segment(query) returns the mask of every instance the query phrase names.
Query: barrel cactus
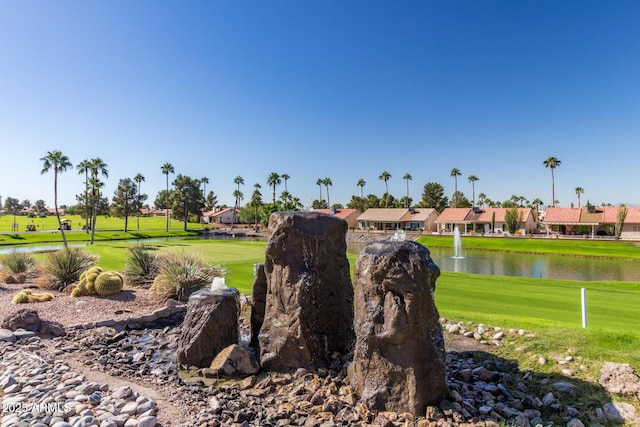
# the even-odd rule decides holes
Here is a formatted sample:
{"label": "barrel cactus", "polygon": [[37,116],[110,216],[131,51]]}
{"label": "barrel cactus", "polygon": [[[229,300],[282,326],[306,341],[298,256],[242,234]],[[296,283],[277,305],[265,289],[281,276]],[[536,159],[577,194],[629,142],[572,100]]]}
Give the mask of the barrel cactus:
{"label": "barrel cactus", "polygon": [[117,293],[121,291],[123,287],[123,278],[119,273],[111,271],[107,271],[99,274],[95,280],[94,287],[96,294],[103,296],[112,295]]}
{"label": "barrel cactus", "polygon": [[95,266],[86,270],[81,274],[79,278],[79,282],[75,289],[71,293],[71,297],[77,297],[85,295],[91,295],[96,293],[94,287],[95,281],[99,274],[103,272],[103,269],[97,266]]}

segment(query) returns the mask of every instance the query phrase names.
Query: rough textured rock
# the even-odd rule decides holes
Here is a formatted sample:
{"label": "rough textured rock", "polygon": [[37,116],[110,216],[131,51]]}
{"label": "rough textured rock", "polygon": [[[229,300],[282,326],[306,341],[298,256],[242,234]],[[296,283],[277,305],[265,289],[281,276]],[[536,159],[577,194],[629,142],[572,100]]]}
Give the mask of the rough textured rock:
{"label": "rough textured rock", "polygon": [[628,364],[618,364],[609,362],[605,362],[601,370],[600,385],[608,392],[614,394],[619,394],[629,396],[636,395],[640,399],[640,377],[636,371]]}
{"label": "rough textured rock", "polygon": [[222,350],[215,358],[211,364],[210,369],[216,375],[230,377],[244,377],[256,374],[260,368],[258,363],[245,348],[235,344]]}
{"label": "rough textured rock", "polygon": [[356,335],[354,358],[349,368],[349,378],[355,392],[370,409],[399,412],[408,412],[418,415],[424,414],[428,405],[437,405],[448,393],[446,382],[446,356],[442,331],[433,296],[436,280],[440,272],[429,256],[429,252],[424,246],[412,241],[397,242],[381,241],[371,243],[364,248],[356,261],[354,282],[355,304],[354,322]]}
{"label": "rough textured rock", "polygon": [[250,346],[255,349],[259,349],[259,341],[258,336],[263,323],[265,311],[267,285],[267,281],[265,273],[264,263],[260,263],[255,265],[251,312],[251,335]]}
{"label": "rough textured rock", "polygon": [[332,353],[347,355],[352,351],[354,337],[353,326],[353,292],[349,272],[349,265],[346,255],[346,234],[348,227],[346,221],[325,214],[314,212],[278,212],[271,215],[269,226],[271,234],[266,250],[265,263],[265,272],[267,280],[267,290],[264,322],[259,335],[259,342],[262,366],[267,370],[285,372],[299,368],[316,369],[330,366]]}
{"label": "rough textured rock", "polygon": [[40,328],[42,323],[36,310],[28,309],[20,309],[3,320],[1,327],[7,329],[14,331],[18,329],[22,329],[37,332]]}
{"label": "rough textured rock", "polygon": [[178,364],[185,366],[209,367],[215,356],[222,350],[230,345],[238,343],[238,319],[240,307],[239,300],[239,292],[231,287],[223,290],[213,291],[207,288],[191,295],[187,307],[187,313],[183,323],[176,356]]}

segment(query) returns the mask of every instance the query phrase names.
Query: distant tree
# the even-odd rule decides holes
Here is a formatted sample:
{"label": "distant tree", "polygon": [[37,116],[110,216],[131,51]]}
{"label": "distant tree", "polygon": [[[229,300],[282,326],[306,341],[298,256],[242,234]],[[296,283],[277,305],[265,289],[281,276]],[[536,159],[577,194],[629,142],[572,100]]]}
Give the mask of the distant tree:
{"label": "distant tree", "polygon": [[171,192],[164,189],[159,191],[154,201],[154,206],[156,209],[160,209],[162,210],[166,209],[170,209],[171,203],[170,199],[171,197]]}
{"label": "distant tree", "polygon": [[47,210],[47,206],[45,201],[41,199],[38,199],[34,204],[34,208],[36,212],[38,215],[42,215],[46,214]]}
{"label": "distant tree", "polygon": [[407,189],[405,201],[405,208],[408,208],[411,200],[409,197],[409,181],[413,179],[412,178],[411,174],[407,173],[403,176],[404,181],[405,179],[406,181],[406,189]]}
{"label": "distant tree", "polygon": [[478,202],[479,206],[484,207],[485,203],[486,203],[487,197],[484,193],[480,193],[478,196]]}
{"label": "distant tree", "polygon": [[327,206],[332,206],[330,205],[329,190],[329,186],[332,186],[332,182],[330,178],[329,177],[325,177],[323,180],[323,184],[324,184],[326,188],[327,198]]}
{"label": "distant tree", "polygon": [[578,200],[578,208],[582,207],[581,206],[581,194],[584,193],[584,189],[581,187],[576,187],[575,190]]}
{"label": "distant tree", "polygon": [[31,201],[28,199],[24,199],[21,203],[21,209],[27,209],[27,210],[31,209],[32,205]]}
{"label": "distant tree", "polygon": [[203,188],[202,192],[203,198],[206,197],[206,186],[209,182],[209,178],[205,177],[204,177],[200,179],[201,184],[202,182]]}
{"label": "distant tree", "polygon": [[200,180],[178,174],[172,183],[174,188],[171,194],[172,204],[172,208],[175,218],[183,221],[184,227],[184,231],[187,231],[187,226],[190,216],[195,216],[199,217],[202,213],[203,201],[200,188]]}
{"label": "distant tree", "polygon": [[[168,197],[170,196],[169,189],[169,183],[168,176],[170,173],[173,174],[175,173],[174,168],[172,164],[167,162],[161,166],[161,170],[162,174],[165,174],[166,178],[166,191],[165,196],[168,199],[165,199],[163,205],[166,207],[163,209],[168,209],[170,204]],[[168,210],[166,212],[166,232],[168,232],[169,226],[169,214]]]}
{"label": "distant tree", "polygon": [[312,209],[327,209],[328,207],[327,202],[324,200],[313,200],[311,205]]}
{"label": "distant tree", "polygon": [[243,194],[240,190],[240,185],[244,185],[244,180],[242,176],[239,175],[234,178],[234,182],[237,186],[237,190],[233,194],[235,198],[235,205],[234,216],[232,224],[236,222],[236,212],[238,212],[240,207],[240,202],[243,198]]}
{"label": "distant tree", "polygon": [[539,218],[539,208],[542,204],[543,206],[543,201],[539,198],[535,198],[531,203],[532,206],[535,211],[536,218]]}
{"label": "distant tree", "polygon": [[453,206],[455,208],[459,207],[458,205],[458,201],[455,197],[456,194],[458,194],[457,183],[457,177],[462,175],[461,174],[460,170],[454,167],[451,172],[450,176],[454,177],[455,183],[454,191]]}
{"label": "distant tree", "polygon": [[324,185],[324,181],[322,178],[318,178],[315,184],[319,186],[319,197],[318,201],[321,202],[323,201],[322,194],[322,185]]}
{"label": "distant tree", "polygon": [[[140,189],[141,191],[141,182],[145,182],[145,178],[141,173],[137,173],[133,179],[133,180],[137,185],[137,192],[138,198],[140,202],[140,206],[142,203]],[[141,205],[137,210],[136,214],[137,220],[137,229],[139,230],[140,226],[139,225],[139,221]],[[148,196],[145,196],[145,201],[147,197]]]}
{"label": "distant tree", "polygon": [[262,204],[262,195],[260,191],[261,186],[258,182],[254,186],[254,191],[252,195],[250,204],[255,210],[255,216],[254,220],[255,224],[255,229],[258,230],[259,214],[259,210]]}
{"label": "distant tree", "polygon": [[621,204],[618,208],[616,222],[615,233],[616,238],[620,238],[627,215],[627,209],[625,205]]}
{"label": "distant tree", "polygon": [[386,190],[385,207],[386,208],[388,208],[389,203],[388,196],[389,195],[388,188],[388,182],[391,177],[392,177],[390,173],[386,171],[383,171],[379,177],[380,180],[384,181]]}
{"label": "distant tree", "polygon": [[549,168],[551,169],[552,181],[552,201],[554,207],[556,204],[555,193],[554,170],[561,165],[561,161],[555,157],[551,156],[550,155],[543,163],[545,167],[545,168]]}
{"label": "distant tree", "polygon": [[111,212],[114,216],[124,218],[124,232],[128,232],[128,217],[137,210],[139,211],[140,200],[138,194],[138,188],[134,181],[128,178],[120,179],[112,199]]}
{"label": "distant tree", "polygon": [[86,159],[79,163],[76,167],[78,171],[78,174],[84,174],[85,178],[85,190],[84,199],[85,207],[84,211],[85,215],[85,230],[88,235],[89,231],[89,214],[90,210],[89,183],[89,174],[91,170],[91,164],[90,160]]}
{"label": "distant tree", "polygon": [[435,182],[431,182],[424,185],[422,196],[422,199],[419,204],[419,207],[426,208],[431,208],[435,209],[438,213],[442,212],[448,205],[448,198],[444,196],[444,190],[443,186]]}
{"label": "distant tree", "polygon": [[505,211],[505,223],[507,230],[510,234],[515,234],[517,230],[518,230],[523,219],[523,215],[517,206],[509,208]]}
{"label": "distant tree", "polygon": [[212,210],[216,207],[217,203],[217,197],[212,190],[207,195],[204,202],[204,209],[208,211]]}
{"label": "distant tree", "polygon": [[400,207],[409,208],[413,203],[413,198],[409,197],[408,199],[406,196],[403,196],[402,198],[397,201],[397,206],[395,207]]}
{"label": "distant tree", "polygon": [[360,187],[361,195],[360,194],[361,205],[359,205],[355,207],[352,208],[354,209],[358,209],[362,212],[364,212],[364,201],[363,188],[366,184],[365,180],[361,178],[362,179],[359,179],[356,185]]}
{"label": "distant tree", "polygon": [[99,177],[103,176],[108,179],[108,165],[99,157],[90,160],[90,178],[89,182],[91,189],[91,203],[92,209],[91,234],[90,245],[93,245],[94,241],[98,211],[97,205],[100,203],[101,195],[100,189],[104,186],[104,182],[100,181]]}
{"label": "distant tree", "polygon": [[64,172],[68,169],[74,167],[67,157],[60,150],[55,150],[53,151],[49,151],[46,156],[40,159],[43,163],[43,167],[41,171],[41,175],[51,170],[54,172],[54,205],[57,218],[63,241],[64,247],[67,248],[68,246],[64,231],[61,222],[58,206],[58,174]]}
{"label": "distant tree", "polygon": [[471,201],[469,201],[466,197],[463,192],[458,191],[457,193],[454,193],[452,198],[457,201],[457,207],[462,208],[468,208],[472,207]]}
{"label": "distant tree", "polygon": [[472,185],[472,206],[475,206],[475,182],[479,180],[479,178],[478,177],[474,175],[470,175],[468,178],[468,180]]}
{"label": "distant tree", "polygon": [[274,172],[272,172],[269,176],[267,180],[268,185],[273,188],[273,205],[277,204],[276,203],[276,186],[280,184],[281,184],[281,178],[278,173]]}
{"label": "distant tree", "polygon": [[290,177],[287,173],[281,175],[282,180],[284,180],[285,191],[289,192],[288,191],[287,184],[287,180],[291,178]]}

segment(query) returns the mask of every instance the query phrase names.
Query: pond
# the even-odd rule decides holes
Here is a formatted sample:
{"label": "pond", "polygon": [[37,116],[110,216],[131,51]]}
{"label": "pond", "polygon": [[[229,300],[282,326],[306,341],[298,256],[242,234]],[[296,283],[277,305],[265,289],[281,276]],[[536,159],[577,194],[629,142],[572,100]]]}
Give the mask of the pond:
{"label": "pond", "polygon": [[[587,258],[552,255],[538,255],[504,252],[477,251],[465,250],[461,259],[454,258],[454,248],[429,248],[433,260],[443,272],[459,272],[495,276],[510,276],[534,278],[543,278],[588,281],[617,281],[640,282],[640,262],[612,260],[599,258]],[[365,244],[349,244],[349,252],[357,253],[363,248]]]}

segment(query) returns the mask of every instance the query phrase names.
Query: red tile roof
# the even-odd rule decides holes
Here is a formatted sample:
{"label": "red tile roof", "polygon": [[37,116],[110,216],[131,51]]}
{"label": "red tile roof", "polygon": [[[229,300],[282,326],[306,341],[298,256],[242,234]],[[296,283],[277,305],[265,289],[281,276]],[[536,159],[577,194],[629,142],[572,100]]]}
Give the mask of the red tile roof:
{"label": "red tile roof", "polygon": [[352,209],[348,208],[346,209],[335,209],[335,213],[331,213],[331,209],[315,209],[315,212],[318,212],[331,215],[345,220],[350,216],[355,214],[359,216],[361,212],[357,209]]}

